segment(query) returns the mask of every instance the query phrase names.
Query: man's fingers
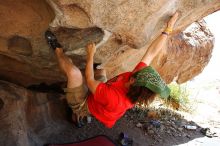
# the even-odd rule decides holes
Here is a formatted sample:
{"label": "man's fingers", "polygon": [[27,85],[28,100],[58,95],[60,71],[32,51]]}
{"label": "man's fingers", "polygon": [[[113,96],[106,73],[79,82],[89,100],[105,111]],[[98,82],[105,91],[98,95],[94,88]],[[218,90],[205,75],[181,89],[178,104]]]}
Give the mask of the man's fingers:
{"label": "man's fingers", "polygon": [[95,48],[95,43],[91,43],[91,47],[94,48]]}
{"label": "man's fingers", "polygon": [[88,43],[86,46],[87,48],[91,48],[95,47],[95,43],[91,42],[92,43]]}
{"label": "man's fingers", "polygon": [[179,15],[179,12],[176,11],[173,16],[172,16],[168,22],[168,26],[166,27],[172,28],[173,28],[173,27],[177,20]]}
{"label": "man's fingers", "polygon": [[94,55],[96,51],[96,48],[95,43],[92,42],[92,43],[87,44],[87,48],[86,51],[87,49],[87,54],[90,55]]}
{"label": "man's fingers", "polygon": [[177,21],[179,14],[178,12],[174,12],[176,13],[172,16],[171,21],[174,23]]}

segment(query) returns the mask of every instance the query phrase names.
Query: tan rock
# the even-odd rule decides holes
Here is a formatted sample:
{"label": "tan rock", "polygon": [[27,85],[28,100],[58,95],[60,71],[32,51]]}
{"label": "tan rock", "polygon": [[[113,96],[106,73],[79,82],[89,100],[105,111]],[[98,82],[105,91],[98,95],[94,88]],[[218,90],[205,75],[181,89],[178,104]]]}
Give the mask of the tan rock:
{"label": "tan rock", "polygon": [[[95,57],[95,62],[100,63],[107,69],[108,78],[110,78],[124,71],[129,71],[135,66],[142,56],[144,52],[143,48],[147,48],[150,44],[161,32],[166,27],[166,23],[170,16],[178,9],[181,15],[173,32],[177,33],[182,31],[190,24],[215,11],[220,9],[220,5],[219,0],[210,1],[206,0],[202,1],[198,0],[193,1],[189,0],[179,0],[165,1],[165,0],[151,1],[135,0],[137,1],[111,0],[47,0],[48,4],[43,0],[12,0],[0,1],[0,60],[0,79],[6,80],[12,82],[25,86],[42,83],[43,82],[49,84],[65,81],[65,77],[59,70],[54,53],[48,46],[44,38],[44,31],[49,28],[54,31],[62,27],[66,30],[66,34],[57,33],[59,41],[68,49],[67,55],[71,57],[73,61],[80,69],[84,70],[85,66],[85,51],[84,46],[89,41],[94,41],[98,40],[99,45]],[[176,76],[179,83],[185,82],[201,72],[209,60],[212,48],[212,42],[208,37],[204,37],[201,43],[196,44],[196,49],[184,50],[185,57],[180,56],[178,53],[166,56],[166,52],[161,52],[156,60],[153,64],[161,73],[167,82],[171,82]],[[181,46],[191,46],[183,39],[189,39],[181,35],[172,38],[171,41],[174,46],[169,45],[169,49],[173,52],[179,52]],[[80,30],[81,40],[76,43],[76,36],[71,34],[74,30]],[[99,35],[97,32],[90,34],[91,28],[96,28],[106,33]],[[187,61],[189,61],[188,56],[190,56],[193,66],[189,66]],[[179,63],[171,63],[170,60]],[[192,34],[187,33],[188,37]],[[198,36],[192,35],[192,38]]]}
{"label": "tan rock", "polygon": [[13,36],[13,35],[17,35],[30,38],[37,37],[38,37],[48,28],[48,24],[53,20],[54,16],[52,9],[49,6],[44,0],[30,0],[32,1],[24,0],[7,0],[5,1],[1,1],[0,4],[0,21],[1,19],[0,28],[0,36],[3,37],[7,38]]}
{"label": "tan rock", "polygon": [[72,126],[71,124],[67,123],[66,119],[67,115],[66,114],[67,106],[64,101],[59,99],[60,95],[58,94],[32,92],[16,85],[4,81],[0,81],[0,95],[1,93],[0,102],[0,138],[1,136],[0,143],[1,146],[26,146],[43,145],[49,141],[46,140],[53,139],[48,136],[55,133],[59,133],[66,128],[61,126],[66,124],[66,127],[71,128]]}
{"label": "tan rock", "polygon": [[[66,12],[66,6],[75,6],[81,9],[88,16],[91,21],[92,25],[109,31],[117,35],[118,39],[124,43],[129,45],[133,48],[138,48],[142,47],[147,44],[161,32],[166,26],[165,22],[170,18],[168,17],[177,10],[181,12],[181,17],[178,21],[175,30],[179,32],[185,28],[194,21],[199,20],[210,13],[220,9],[220,4],[218,0],[209,1],[207,0],[203,1],[195,0],[194,1],[188,0],[174,0],[168,1],[164,0],[152,1],[137,0],[133,1],[116,0],[83,0],[85,1],[77,0],[62,0],[60,1],[56,0],[55,3],[61,13],[65,16],[68,15],[59,19],[59,20],[66,23],[66,27],[69,27],[68,21],[76,21],[77,23],[79,17],[71,17],[71,11]],[[89,23],[87,26],[88,27],[92,26]],[[67,17],[71,19],[72,20],[68,20]]]}
{"label": "tan rock", "polygon": [[[200,73],[201,73],[204,68],[208,63],[211,57],[211,53],[213,48],[214,37],[211,32],[207,29],[204,21],[200,21],[199,23],[194,23],[183,32],[173,36],[171,36],[167,44],[167,47],[164,48],[153,61],[152,66],[154,66],[165,80],[168,83],[175,81],[179,83],[183,83],[191,79]],[[142,48],[138,50],[137,49],[133,49],[129,47],[120,47],[120,53],[110,58],[107,63],[102,66],[107,69],[108,77],[109,79],[120,73],[127,71],[131,71],[140,60],[147,48]]]}

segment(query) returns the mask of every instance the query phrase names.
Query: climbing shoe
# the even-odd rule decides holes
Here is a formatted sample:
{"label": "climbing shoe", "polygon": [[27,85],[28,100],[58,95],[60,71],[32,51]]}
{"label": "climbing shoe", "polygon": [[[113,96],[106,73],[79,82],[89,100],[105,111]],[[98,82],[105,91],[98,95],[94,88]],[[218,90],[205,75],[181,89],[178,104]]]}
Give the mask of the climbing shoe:
{"label": "climbing shoe", "polygon": [[74,113],[72,115],[72,121],[73,123],[77,128],[81,128],[86,125],[85,118],[83,117],[79,117],[78,119],[78,115]]}
{"label": "climbing shoe", "polygon": [[54,50],[57,48],[62,48],[62,47],[58,41],[56,37],[51,31],[47,30],[45,33],[45,38],[47,41],[50,47]]}

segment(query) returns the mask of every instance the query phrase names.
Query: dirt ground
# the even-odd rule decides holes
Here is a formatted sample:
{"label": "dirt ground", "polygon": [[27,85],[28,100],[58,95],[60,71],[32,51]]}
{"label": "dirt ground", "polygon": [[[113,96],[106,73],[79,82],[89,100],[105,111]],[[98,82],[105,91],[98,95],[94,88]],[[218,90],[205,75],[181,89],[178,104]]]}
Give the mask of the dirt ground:
{"label": "dirt ground", "polygon": [[[157,127],[150,123],[149,119],[144,118],[143,114],[136,114],[140,111],[132,110],[128,111],[124,117],[118,121],[114,127],[110,129],[106,128],[99,122],[93,118],[91,123],[88,124],[84,127],[79,129],[73,126],[69,129],[71,123],[67,122],[62,124],[67,127],[62,131],[58,129],[53,129],[55,135],[45,136],[49,143],[67,143],[79,141],[98,135],[106,135],[114,141],[119,144],[118,141],[119,134],[122,132],[126,133],[129,137],[129,138],[133,139],[133,146],[141,146],[162,145],[167,146],[180,144],[185,143],[196,138],[203,137],[199,130],[188,130],[182,127],[182,126],[187,124],[199,126],[193,122],[189,122],[184,119],[180,118],[176,118],[171,114],[162,120],[160,120],[160,125],[161,126]],[[167,114],[167,111],[163,112]],[[177,117],[179,117],[178,115],[174,115]],[[60,131],[57,134],[56,131]]]}
{"label": "dirt ground", "polygon": [[[206,84],[206,85],[199,88],[197,83],[192,85],[189,85],[191,89],[195,89],[191,95],[191,103],[193,108],[192,113],[180,112],[176,111],[166,108],[161,104],[155,107],[154,106],[144,110],[140,108],[134,108],[126,112],[126,113],[116,124],[113,128],[109,129],[104,127],[100,122],[93,118],[91,123],[87,123],[83,128],[77,128],[69,121],[60,121],[59,125],[63,125],[63,127],[53,126],[54,135],[48,135],[42,131],[42,139],[44,142],[44,144],[51,143],[55,144],[68,143],[79,141],[92,137],[99,135],[105,135],[109,137],[119,145],[120,145],[119,138],[119,134],[122,132],[127,134],[129,138],[133,139],[133,146],[166,146],[179,145],[183,146],[188,145],[193,146],[195,145],[210,146],[220,145],[220,104],[219,106],[220,100],[220,81],[216,81],[215,83]],[[200,131],[203,128],[210,128],[211,133],[217,133],[214,135],[218,137],[210,138],[202,134]],[[191,130],[184,128],[185,124],[186,125],[196,126],[196,130]],[[156,119],[152,114],[153,113],[157,113]]]}

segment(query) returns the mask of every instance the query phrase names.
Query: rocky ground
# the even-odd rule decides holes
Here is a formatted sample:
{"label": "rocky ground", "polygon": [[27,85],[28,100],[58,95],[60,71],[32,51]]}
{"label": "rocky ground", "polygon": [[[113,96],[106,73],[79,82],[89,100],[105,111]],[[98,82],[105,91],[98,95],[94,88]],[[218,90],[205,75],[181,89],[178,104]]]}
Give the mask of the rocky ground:
{"label": "rocky ground", "polygon": [[[158,125],[152,124],[152,120],[143,117],[142,112],[141,114],[135,109],[134,109],[127,112],[125,116],[111,129],[107,129],[100,123],[94,119],[93,119],[92,123],[88,124],[84,127],[80,129],[73,127],[69,129],[63,131],[58,134],[51,135],[46,139],[49,139],[48,143],[52,142],[53,143],[66,143],[83,140],[87,138],[92,137],[98,135],[103,135],[103,134],[108,136],[116,142],[118,142],[119,133],[123,132],[127,134],[129,138],[133,139],[133,146],[160,145],[167,145],[167,146],[180,144],[185,143],[196,138],[203,137],[203,136],[200,132],[201,127],[200,127],[195,123],[191,121],[187,121],[180,116],[174,113],[170,114],[170,111],[163,110],[163,112],[166,116],[157,120],[161,123]],[[197,126],[197,130],[189,130],[183,127],[185,125],[192,125]],[[68,125],[71,123],[65,123]]]}
{"label": "rocky ground", "polygon": [[[109,129],[93,118],[91,123],[87,123],[84,127],[79,129],[74,126],[70,119],[71,115],[71,111],[68,112],[67,106],[64,99],[54,97],[58,94],[34,92],[10,83],[1,81],[0,84],[0,91],[1,95],[0,102],[0,145],[5,146],[9,146],[13,145],[18,146],[42,146],[49,143],[56,144],[68,143],[75,142],[99,135],[106,135],[119,144],[119,134],[122,132],[128,135],[133,141],[133,146],[156,146],[187,145],[201,145],[205,146],[214,145],[218,146],[220,143],[220,125],[219,121],[220,117],[220,100],[220,80],[216,80],[215,85],[212,81],[209,85],[208,81],[201,89],[199,82],[195,84],[198,85],[190,88],[200,89],[203,92],[195,92],[192,96],[189,110],[191,113],[176,111],[168,108],[158,101],[151,105],[151,107],[145,108],[142,106],[136,107],[126,112],[126,114],[117,122],[113,128]],[[210,138],[201,133],[201,128],[209,128],[212,133],[216,132],[216,137]],[[193,130],[185,128],[186,125],[195,126],[197,128]]]}
{"label": "rocky ground", "polygon": [[[59,134],[55,132],[54,135],[46,136],[47,142],[50,143],[66,143],[83,140],[87,138],[92,137],[98,135],[106,135],[108,136],[117,143],[120,144],[119,140],[119,134],[122,132],[126,133],[133,141],[133,146],[146,146],[161,145],[166,146],[177,145],[181,144],[186,143],[194,139],[204,137],[200,132],[201,128],[198,124],[192,121],[188,121],[179,114],[170,110],[161,108],[157,109],[151,109],[151,111],[146,110],[144,111],[138,108],[134,108],[129,110],[122,119],[120,119],[112,129],[106,129],[103,125],[93,118],[91,123],[87,124],[85,127],[78,129],[73,126],[69,129],[71,122],[64,123],[67,124],[68,129],[64,130],[61,133],[58,129]],[[186,125],[196,126],[197,128],[194,130],[186,129],[184,126]],[[157,113],[155,117],[153,113]]]}
{"label": "rocky ground", "polygon": [[[215,103],[220,103],[218,102],[220,95],[220,88],[215,86],[217,84],[212,84],[208,91],[211,99],[207,103],[207,98],[203,98],[206,94],[202,92],[204,96],[200,96],[197,91],[197,97],[193,96],[190,103],[193,107],[190,113],[176,111],[165,107],[161,104],[155,104],[148,109],[141,107],[136,107],[128,111],[116,124],[113,128],[109,129],[105,128],[102,124],[93,118],[92,117],[92,122],[83,127],[79,129],[73,126],[71,126],[71,122],[67,122],[63,124],[67,128],[61,128],[64,130],[62,132],[57,129],[58,134],[54,128],[54,135],[44,136],[48,143],[66,143],[78,141],[91,137],[98,135],[106,135],[118,144],[120,145],[119,138],[119,134],[122,132],[126,133],[133,141],[133,146],[157,146],[186,145],[202,145],[206,146],[211,145],[220,145],[220,139],[219,137],[220,133],[220,127],[219,118],[220,106]],[[208,137],[201,133],[201,128],[210,128],[211,134],[216,133],[214,137]],[[187,125],[196,126],[196,129],[192,130],[185,127]],[[203,112],[205,108],[207,112]],[[201,97],[198,100],[198,96]],[[219,81],[217,85],[220,83]]]}

